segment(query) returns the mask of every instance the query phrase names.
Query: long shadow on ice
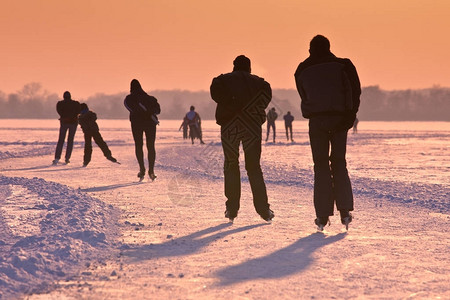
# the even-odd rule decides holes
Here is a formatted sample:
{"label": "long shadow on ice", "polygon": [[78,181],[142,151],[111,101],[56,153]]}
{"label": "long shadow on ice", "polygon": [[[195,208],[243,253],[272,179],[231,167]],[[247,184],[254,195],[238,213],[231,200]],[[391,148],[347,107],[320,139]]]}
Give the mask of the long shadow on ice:
{"label": "long shadow on ice", "polygon": [[224,223],[194,233],[159,244],[153,244],[136,247],[126,245],[122,246],[124,256],[130,257],[137,261],[144,260],[148,260],[163,257],[183,256],[195,253],[217,239],[233,234],[259,227],[269,225],[269,223],[262,223],[235,228],[224,231],[219,231],[229,227],[233,224],[231,223]]}
{"label": "long shadow on ice", "polygon": [[95,187],[80,189],[80,190],[84,192],[97,192],[115,189],[125,187],[142,184],[142,182],[129,182],[131,183],[117,184],[110,185],[104,186]]}
{"label": "long shadow on ice", "polygon": [[4,169],[1,171],[20,171],[37,170],[46,169],[51,167],[54,165],[48,164],[47,165],[35,166],[34,167],[20,168]]}
{"label": "long shadow on ice", "polygon": [[342,233],[332,236],[327,236],[322,233],[315,233],[298,240],[292,244],[273,253],[266,256],[249,260],[240,264],[224,268],[216,272],[216,276],[220,279],[219,285],[224,286],[246,281],[257,279],[279,278],[294,274],[306,269],[313,261],[312,254],[318,249],[329,244],[339,241],[345,237],[347,233]]}

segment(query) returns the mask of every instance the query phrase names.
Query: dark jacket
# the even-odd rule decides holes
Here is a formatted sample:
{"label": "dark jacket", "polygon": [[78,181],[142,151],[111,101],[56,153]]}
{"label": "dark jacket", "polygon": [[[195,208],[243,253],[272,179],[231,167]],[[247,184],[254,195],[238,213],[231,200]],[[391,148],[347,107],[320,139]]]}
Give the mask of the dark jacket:
{"label": "dark jacket", "polygon": [[287,126],[291,126],[293,121],[294,121],[294,116],[290,114],[287,114],[285,115],[284,116],[285,125]]}
{"label": "dark jacket", "polygon": [[308,118],[323,115],[341,115],[345,116],[349,119],[354,119],[359,108],[361,90],[359,78],[355,67],[349,59],[338,58],[330,52],[322,56],[311,56],[301,63],[299,65],[295,73],[295,78],[298,91],[301,97],[301,108],[303,117]]}
{"label": "dark jacket", "polygon": [[269,83],[262,78],[245,71],[233,71],[233,72],[221,75],[213,79],[210,89],[211,97],[217,104],[215,116],[217,124],[221,125],[225,125],[239,115],[245,115],[260,126],[264,123],[266,118],[265,111],[272,97],[272,91]]}
{"label": "dark jacket", "polygon": [[132,93],[127,96],[124,101],[124,104],[130,113],[129,118],[131,122],[143,123],[148,122],[152,122],[156,124],[157,120],[156,115],[161,112],[160,106],[155,97],[149,95],[144,92],[139,93]]}
{"label": "dark jacket", "polygon": [[83,133],[87,133],[91,134],[97,132],[99,132],[99,128],[97,122],[96,123],[97,118],[96,113],[93,112],[89,110],[86,112],[82,112],[79,116],[78,121],[82,129]]}
{"label": "dark jacket", "polygon": [[60,116],[59,120],[60,120],[61,123],[66,124],[76,124],[77,122],[79,112],[80,114],[81,108],[80,103],[77,101],[69,99],[65,99],[65,100],[58,101],[56,107],[57,112]]}
{"label": "dark jacket", "polygon": [[267,122],[272,124],[276,122],[274,121],[278,118],[278,114],[273,110],[269,110],[269,112],[267,114]]}

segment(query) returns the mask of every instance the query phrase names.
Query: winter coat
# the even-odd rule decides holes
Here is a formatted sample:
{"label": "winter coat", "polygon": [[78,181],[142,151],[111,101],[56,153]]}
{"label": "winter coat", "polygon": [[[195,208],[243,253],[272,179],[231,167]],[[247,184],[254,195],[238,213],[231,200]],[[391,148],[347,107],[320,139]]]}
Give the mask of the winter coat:
{"label": "winter coat", "polygon": [[267,121],[272,124],[272,122],[273,124],[278,117],[278,114],[274,111],[273,110],[269,110],[269,112],[267,114]]}
{"label": "winter coat", "polygon": [[69,99],[65,99],[65,100],[58,101],[56,107],[57,112],[60,116],[59,120],[60,120],[61,123],[66,124],[76,124],[77,122],[79,112],[80,114],[81,108],[80,103],[77,101]]}
{"label": "winter coat", "polygon": [[285,116],[284,114],[284,119],[286,127],[287,126],[291,126],[294,119],[294,116],[290,114],[286,114]]}
{"label": "winter coat", "polygon": [[79,114],[78,121],[82,129],[83,133],[87,133],[91,134],[97,132],[99,132],[99,128],[97,122],[96,123],[97,118],[96,113],[95,113],[91,111],[88,111],[84,113]]}
{"label": "winter coat", "polygon": [[298,91],[301,97],[301,108],[303,117],[310,118],[321,115],[344,115],[352,124],[359,107],[361,90],[360,83],[356,69],[353,64],[349,59],[338,58],[330,52],[322,56],[311,56],[301,63],[299,65],[295,73],[295,78]]}
{"label": "winter coat", "polygon": [[156,115],[161,112],[160,106],[155,97],[149,95],[144,92],[140,93],[132,93],[127,96],[124,101],[124,104],[130,113],[129,118],[131,122],[136,123],[144,123],[151,122],[157,124],[157,119]]}
{"label": "winter coat", "polygon": [[217,124],[224,126],[238,116],[250,118],[250,122],[254,122],[260,127],[266,120],[265,110],[272,98],[272,91],[269,83],[262,78],[245,71],[233,71],[233,72],[221,75],[213,79],[210,89],[211,97],[217,104],[215,116]]}

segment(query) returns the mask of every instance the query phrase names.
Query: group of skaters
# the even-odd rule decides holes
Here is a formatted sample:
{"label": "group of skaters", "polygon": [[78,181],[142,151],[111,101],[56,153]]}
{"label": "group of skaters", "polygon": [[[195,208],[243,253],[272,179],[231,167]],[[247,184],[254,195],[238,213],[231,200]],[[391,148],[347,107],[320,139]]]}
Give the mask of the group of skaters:
{"label": "group of skaters", "polygon": [[[201,119],[199,114],[195,111],[195,107],[191,106],[189,112],[185,115],[181,124],[178,131],[183,130],[183,139],[191,139],[193,145],[194,143],[194,139],[198,138],[201,144],[205,144],[202,138]],[[277,142],[276,141],[276,131],[275,120],[279,117],[274,106],[268,112],[266,116],[267,122],[267,136],[265,141],[267,142],[270,134],[270,130],[272,127],[273,143]],[[283,116],[284,120],[286,133],[286,137],[288,141],[294,142],[293,137],[293,133],[292,124],[294,120],[294,117],[289,110],[286,115]]]}
{"label": "group of skaters", "polygon": [[[84,148],[83,167],[87,166],[91,160],[92,150],[92,138],[100,148],[107,159],[115,163],[118,163],[117,159],[113,157],[111,152],[99,131],[96,113],[90,111],[86,103],[81,103],[71,98],[70,92],[66,91],[63,96],[64,99],[58,102],[56,107],[57,111],[60,116],[60,129],[58,141],[53,162],[54,165],[58,164],[62,154],[62,150],[67,132],[68,136],[65,157],[65,164],[70,163],[74,138],[79,123],[84,134]],[[142,88],[139,80],[133,79],[130,84],[130,94],[125,97],[124,104],[125,108],[129,111],[129,116],[135,148],[135,153],[139,166],[139,171],[137,175],[141,181],[145,177],[146,171],[144,161],[143,144],[143,137],[145,132],[148,159],[148,172],[149,178],[153,181],[156,177],[154,171],[154,167],[156,154],[155,147],[156,127],[159,123],[157,116],[160,112],[160,106],[156,98],[147,94]]]}
{"label": "group of skaters", "polygon": [[[356,69],[350,59],[336,57],[330,50],[330,42],[325,36],[317,35],[310,42],[309,57],[299,64],[294,75],[297,89],[301,99],[302,116],[309,120],[309,136],[314,166],[314,188],[313,199],[316,216],[314,222],[321,232],[329,222],[329,217],[334,215],[334,204],[340,213],[341,223],[347,227],[352,220],[351,212],[354,208],[353,193],[346,165],[346,147],[348,130],[353,127],[360,104],[361,87]],[[221,126],[221,139],[224,156],[224,163],[225,217],[232,221],[237,217],[240,206],[241,187],[239,161],[239,146],[243,144],[245,166],[251,188],[255,210],[266,221],[272,220],[275,216],[270,206],[260,163],[262,138],[262,125],[267,121],[267,142],[271,127],[275,143],[275,121],[278,116],[275,108],[271,108],[267,114],[265,112],[272,98],[272,92],[270,84],[262,78],[251,73],[251,60],[242,54],[234,58],[232,71],[214,78],[210,87],[211,98],[217,103],[216,114],[216,123]],[[135,153],[140,169],[137,177],[143,178],[146,172],[143,154],[143,135],[145,131],[149,165],[148,174],[153,181],[157,177],[154,173],[156,127],[160,108],[156,98],[145,93],[138,81],[134,78],[131,82],[130,93],[125,99],[124,103],[130,114],[131,127],[135,144]],[[84,166],[89,163],[92,150],[91,137],[98,144],[107,159],[116,162],[106,144],[103,140],[95,123],[96,115],[87,106],[71,99],[70,93],[66,92],[62,101],[58,102],[57,110],[60,115],[61,129],[54,162],[59,162],[66,132],[70,131],[65,160],[69,162],[77,124],[79,122],[85,135],[85,147]],[[179,129],[183,129],[183,137],[192,141],[197,138],[203,143],[200,117],[192,105]],[[292,123],[294,118],[289,112],[284,116],[287,139],[292,141]]]}
{"label": "group of skaters", "polygon": [[[266,116],[267,122],[267,133],[265,141],[267,142],[269,140],[270,130],[272,128],[273,143],[276,143],[276,129],[275,122],[278,117],[275,107],[272,107],[268,112]],[[290,111],[288,111],[286,115],[283,116],[285,126],[286,136],[287,140],[289,141],[289,139],[292,143],[294,142],[293,137],[293,133],[292,124],[294,120],[294,116],[292,115]]]}
{"label": "group of skaters", "polygon": [[183,129],[183,139],[191,139],[192,144],[194,144],[194,139],[199,139],[200,143],[201,144],[205,144],[203,141],[202,136],[201,119],[199,114],[195,111],[195,107],[191,105],[189,113],[188,111],[183,119],[182,123],[180,126],[179,130]]}

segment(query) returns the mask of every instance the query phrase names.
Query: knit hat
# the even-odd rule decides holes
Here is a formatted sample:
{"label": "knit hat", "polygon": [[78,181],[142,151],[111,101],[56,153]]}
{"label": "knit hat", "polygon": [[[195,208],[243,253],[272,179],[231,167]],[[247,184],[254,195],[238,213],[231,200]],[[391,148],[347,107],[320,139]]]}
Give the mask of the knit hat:
{"label": "knit hat", "polygon": [[250,72],[251,68],[251,64],[250,59],[243,55],[238,55],[233,62],[233,66],[234,65],[233,71],[245,71]]}

